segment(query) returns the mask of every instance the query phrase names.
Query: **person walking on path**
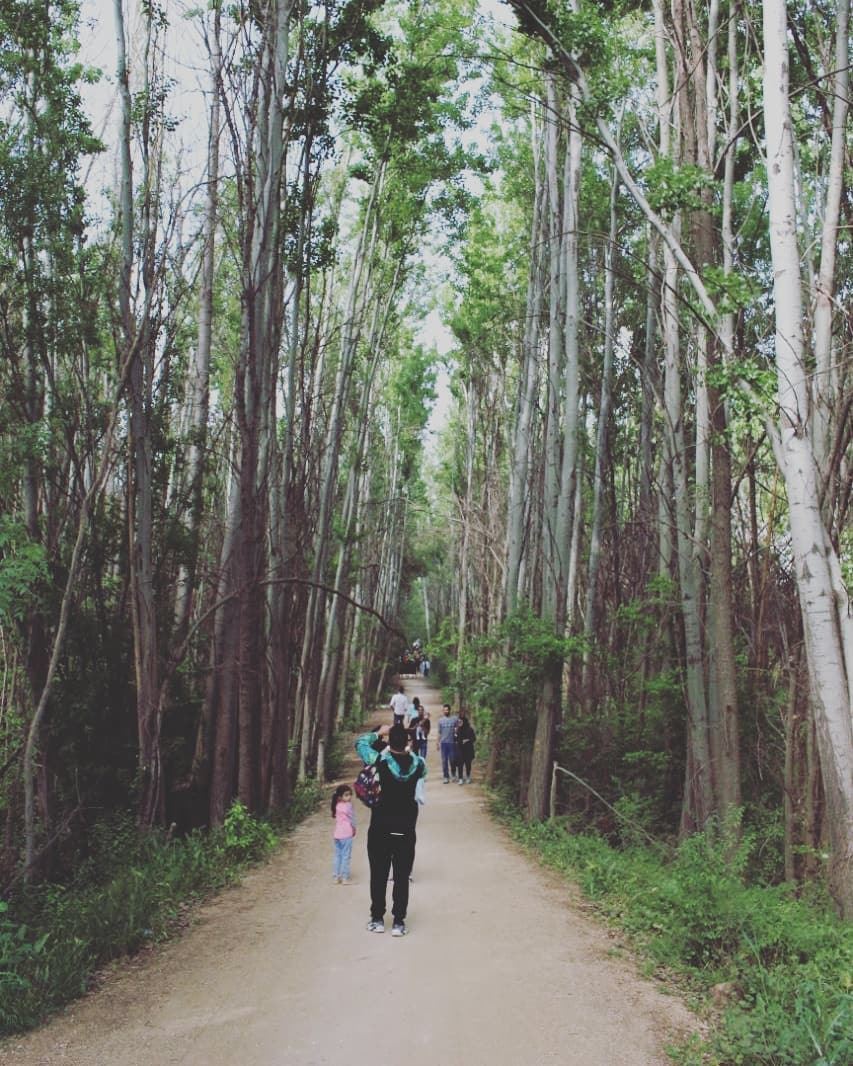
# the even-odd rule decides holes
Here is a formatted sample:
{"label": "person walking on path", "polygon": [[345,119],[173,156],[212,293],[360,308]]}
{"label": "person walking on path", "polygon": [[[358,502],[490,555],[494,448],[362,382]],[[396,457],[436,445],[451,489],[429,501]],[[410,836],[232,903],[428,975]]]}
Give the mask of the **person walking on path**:
{"label": "person walking on path", "polygon": [[471,782],[471,770],[475,752],[474,743],[476,736],[473,726],[464,711],[460,711],[456,734],[458,765],[458,781],[460,785]]}
{"label": "person walking on path", "polygon": [[417,744],[416,732],[418,723],[422,717],[423,713],[423,709],[418,698],[415,696],[409,714],[408,722],[406,724],[407,733],[409,738],[409,750],[416,754],[420,754]]}
{"label": "person walking on path", "polygon": [[370,871],[371,910],[367,931],[384,933],[387,880],[393,867],[392,936],[405,936],[409,892],[409,880],[415,856],[418,809],[415,793],[418,781],[425,778],[427,773],[426,763],[420,756],[406,752],[408,735],[403,725],[394,723],[390,728],[384,725],[376,732],[366,733],[355,742],[358,755],[366,765],[375,765],[381,784],[380,798],[371,811],[371,821],[367,837],[367,848]]}
{"label": "person walking on path", "polygon": [[444,783],[449,783],[451,772],[457,761],[456,756],[455,732],[458,722],[458,717],[452,714],[450,704],[445,703],[443,707],[443,715],[438,722],[438,738],[437,745],[441,758],[443,779]]}
{"label": "person walking on path", "polygon": [[409,706],[408,700],[405,695],[404,686],[400,684],[398,690],[390,699],[389,706],[392,711],[394,724],[404,725]]}
{"label": "person walking on path", "polygon": [[334,845],[333,882],[346,885],[351,884],[351,859],[353,840],[356,834],[356,826],[352,800],[352,789],[347,785],[340,785],[335,791],[331,800],[331,813],[335,821],[333,837]]}
{"label": "person walking on path", "polygon": [[428,713],[421,704],[418,708],[418,716],[409,723],[410,749],[426,760],[427,752],[428,738],[431,724]]}

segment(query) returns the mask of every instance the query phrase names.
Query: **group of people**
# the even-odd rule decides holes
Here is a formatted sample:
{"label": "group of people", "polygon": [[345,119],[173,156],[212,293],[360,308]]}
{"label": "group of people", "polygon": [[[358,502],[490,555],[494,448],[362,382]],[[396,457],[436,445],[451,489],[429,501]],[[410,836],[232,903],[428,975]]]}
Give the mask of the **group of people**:
{"label": "group of people", "polygon": [[402,725],[406,729],[409,739],[409,750],[425,759],[427,752],[427,747],[431,724],[429,712],[421,703],[418,697],[414,697],[410,706],[406,696],[404,686],[400,685],[389,702],[389,707],[392,712],[394,724]]}
{"label": "group of people", "polygon": [[405,649],[400,657],[399,668],[400,675],[415,676],[419,674],[425,678],[429,677],[431,664],[428,656],[416,641],[412,649]]}
{"label": "group of people", "polygon": [[[372,808],[367,837],[367,850],[370,869],[370,917],[367,926],[369,932],[383,933],[385,929],[386,894],[389,875],[393,873],[391,936],[405,936],[410,879],[415,857],[416,827],[423,784],[427,774],[426,758],[430,724],[429,713],[415,696],[410,706],[401,684],[389,703],[394,723],[381,725],[356,739],[356,751],[366,766],[374,766],[381,785],[379,799]],[[444,782],[457,780],[459,784],[470,783],[474,749],[475,733],[465,712],[453,714],[449,704],[444,704],[442,717],[439,721],[437,747],[441,757]],[[333,878],[336,883],[350,884],[350,865],[353,841],[356,831],[352,787],[342,784],[336,789],[331,802],[332,815],[335,821]]]}
{"label": "group of people", "polygon": [[475,753],[474,744],[477,737],[466,712],[462,710],[457,714],[453,714],[450,704],[443,704],[443,714],[438,723],[438,747],[441,758],[443,778],[444,783],[456,782],[461,785],[471,783],[471,771]]}

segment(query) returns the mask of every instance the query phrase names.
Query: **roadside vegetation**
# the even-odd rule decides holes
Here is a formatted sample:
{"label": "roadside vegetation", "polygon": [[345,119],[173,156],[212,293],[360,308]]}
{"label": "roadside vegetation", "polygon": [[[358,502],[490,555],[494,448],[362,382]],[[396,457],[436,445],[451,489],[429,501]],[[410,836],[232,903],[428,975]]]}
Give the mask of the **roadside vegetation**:
{"label": "roadside vegetation", "polygon": [[826,899],[817,894],[797,899],[790,885],[771,885],[751,880],[750,872],[761,848],[755,834],[709,833],[691,836],[671,855],[636,842],[621,850],[593,833],[574,834],[566,820],[529,824],[515,810],[497,800],[495,807],[517,840],[546,863],[577,883],[599,912],[627,933],[647,960],[649,973],[662,971],[686,981],[700,1013],[710,1014],[710,1035],[673,1051],[674,1060],[687,1066],[807,1066],[842,1066],[853,1061],[853,928],[836,917]]}
{"label": "roadside vegetation", "polygon": [[84,993],[103,964],[168,937],[182,927],[192,906],[238,878],[247,867],[268,855],[284,833],[315,809],[322,791],[313,780],[297,790],[285,816],[274,823],[253,818],[239,802],[232,805],[221,827],[208,831],[197,830],[178,838],[162,830],[140,834],[131,817],[118,816],[99,825],[92,835],[89,853],[77,865],[69,883],[42,883],[0,902],[0,1037],[33,1027],[54,1010]]}
{"label": "roadside vegetation", "polygon": [[707,1034],[670,1050],[679,1066],[845,1066],[853,1061],[853,926],[841,918],[826,886],[826,856],[817,850],[806,857],[816,875],[805,883],[786,876],[786,842],[781,822],[782,797],[769,778],[724,820],[710,818],[703,832],[681,833],[678,804],[667,800],[667,782],[684,777],[684,765],[664,747],[677,722],[678,694],[659,677],[647,676],[642,716],[629,694],[624,704],[611,703],[606,717],[585,718],[580,711],[567,715],[558,732],[547,819],[533,821],[525,810],[526,739],[532,726],[539,680],[551,655],[564,654],[570,663],[582,663],[587,648],[575,639],[559,646],[538,620],[519,612],[487,637],[471,641],[461,658],[453,659],[454,633],[446,632],[436,642],[441,651],[433,660],[447,699],[464,699],[478,729],[478,761],[491,791],[493,812],[527,850],[578,886],[600,915],[622,931],[643,960],[646,972],[676,983],[708,1026]]}

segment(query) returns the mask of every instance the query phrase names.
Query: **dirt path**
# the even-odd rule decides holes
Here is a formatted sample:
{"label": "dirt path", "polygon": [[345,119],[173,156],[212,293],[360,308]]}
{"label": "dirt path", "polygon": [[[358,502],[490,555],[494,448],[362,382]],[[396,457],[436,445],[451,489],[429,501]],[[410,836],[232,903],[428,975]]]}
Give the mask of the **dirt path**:
{"label": "dirt path", "polygon": [[[360,807],[351,887],[331,883],[331,821],[325,809],[309,818],[269,863],[204,908],[188,934],[143,958],[120,965],[101,990],[71,1006],[44,1029],[0,1047],[0,1063],[21,1066],[61,1063],[70,1066],[349,1066],[537,1066],[660,1066],[668,1061],[663,1048],[675,1032],[695,1025],[682,1003],[637,976],[632,962],[617,957],[610,934],[579,911],[565,885],[522,855],[488,817],[478,787],[442,784],[434,736],[430,741],[428,801],[419,818],[416,866],[405,939],[367,933],[368,895],[365,841],[369,812]],[[441,709],[437,692],[414,679],[405,685],[409,696],[419,695],[436,721]]]}

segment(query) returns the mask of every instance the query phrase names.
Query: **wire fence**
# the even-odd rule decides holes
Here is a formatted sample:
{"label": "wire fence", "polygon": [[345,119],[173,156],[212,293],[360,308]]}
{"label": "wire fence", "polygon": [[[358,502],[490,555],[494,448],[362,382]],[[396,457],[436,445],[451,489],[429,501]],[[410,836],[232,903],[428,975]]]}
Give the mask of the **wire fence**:
{"label": "wire fence", "polygon": [[643,836],[657,849],[665,847],[660,840],[654,837],[639,823],[615,807],[609,802],[594,788],[575,773],[561,766],[555,760],[553,766],[549,802],[549,816],[552,820],[557,817],[558,779],[558,774],[562,774],[574,781],[592,795],[611,812],[620,821],[629,825]]}

